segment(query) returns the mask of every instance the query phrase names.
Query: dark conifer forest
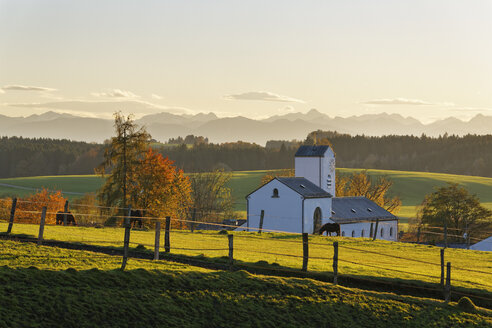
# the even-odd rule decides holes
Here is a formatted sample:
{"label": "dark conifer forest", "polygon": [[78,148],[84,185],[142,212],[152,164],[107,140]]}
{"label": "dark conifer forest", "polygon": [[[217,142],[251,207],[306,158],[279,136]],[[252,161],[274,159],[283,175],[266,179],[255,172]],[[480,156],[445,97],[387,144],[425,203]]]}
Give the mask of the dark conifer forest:
{"label": "dark conifer forest", "polygon": [[[356,136],[319,131],[310,135],[303,143],[312,143],[313,135],[325,137],[332,143],[337,156],[337,167],[373,169],[384,169],[434,172],[492,177],[492,135],[443,136],[435,138],[425,136],[388,136],[378,137]],[[93,174],[95,168],[102,160],[105,145],[42,138],[32,139],[13,137],[2,137],[0,141],[0,178],[45,175],[72,174]],[[217,144],[197,143],[193,145],[154,144],[153,147],[164,155],[175,161],[176,165],[188,172],[210,171],[214,169],[237,170],[281,169],[294,167],[294,155],[300,141],[269,141],[265,147],[250,143],[240,142]]]}

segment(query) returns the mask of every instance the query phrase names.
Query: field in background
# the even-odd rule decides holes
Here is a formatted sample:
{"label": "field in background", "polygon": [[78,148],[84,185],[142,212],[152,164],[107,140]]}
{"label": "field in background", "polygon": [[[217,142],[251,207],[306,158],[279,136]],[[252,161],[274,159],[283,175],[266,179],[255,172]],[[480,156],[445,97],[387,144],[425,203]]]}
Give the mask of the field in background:
{"label": "field in background", "polygon": [[[420,204],[426,194],[432,192],[436,186],[442,186],[449,182],[455,182],[463,185],[472,193],[476,193],[486,207],[492,208],[492,178],[434,173],[384,170],[368,170],[368,174],[374,177],[381,176],[387,176],[394,181],[393,194],[401,197],[403,204],[402,209],[398,214],[402,219],[402,223],[406,222],[406,218],[415,216],[416,206]],[[96,191],[102,185],[102,178],[94,175],[82,175],[80,176],[55,176],[0,179],[0,196],[11,195],[25,196],[31,194],[35,189],[43,187],[54,190],[61,190],[72,193],[84,193]],[[246,208],[245,196],[258,187],[262,176],[270,171],[260,170],[258,171],[241,171],[233,172],[233,177],[230,183],[236,202],[236,210],[244,212]],[[337,169],[337,174],[350,174],[361,169]],[[66,197],[73,199],[81,196],[67,193]],[[25,189],[18,189],[11,186],[17,186]]]}
{"label": "field in background", "polygon": [[71,250],[0,240],[0,314],[2,326],[23,327],[29,326],[72,327],[115,326],[164,326],[201,327],[213,325],[221,327],[232,326],[243,327],[254,326],[319,327],[329,325],[339,327],[360,327],[379,322],[386,327],[426,326],[441,327],[484,327],[491,324],[490,311],[482,310],[478,313],[467,313],[457,307],[456,302],[446,305],[439,301],[342,287],[309,279],[284,278],[253,275],[243,271],[234,272],[209,270],[165,261],[153,261],[130,259],[126,272],[118,270],[122,257],[101,255],[90,252]]}

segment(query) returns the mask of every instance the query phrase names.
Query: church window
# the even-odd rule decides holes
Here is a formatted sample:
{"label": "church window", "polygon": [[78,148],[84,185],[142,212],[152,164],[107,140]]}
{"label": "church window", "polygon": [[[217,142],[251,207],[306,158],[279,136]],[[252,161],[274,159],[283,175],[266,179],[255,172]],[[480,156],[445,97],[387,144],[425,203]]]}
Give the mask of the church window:
{"label": "church window", "polygon": [[356,210],[352,208],[351,211],[351,212],[356,213]]}
{"label": "church window", "polygon": [[330,188],[331,188],[332,184],[332,180],[331,175],[328,175],[327,183],[327,187]]}
{"label": "church window", "polygon": [[382,228],[381,227],[380,234],[382,238],[384,234],[384,229]]}
{"label": "church window", "polygon": [[364,237],[364,229],[362,229],[361,233],[361,237]]}
{"label": "church window", "polygon": [[277,188],[274,188],[273,191],[272,198],[277,198],[279,197],[279,193]]}
{"label": "church window", "polygon": [[352,230],[352,235],[351,233],[352,237],[355,237],[355,232],[356,231]]}
{"label": "church window", "polygon": [[393,227],[390,227],[390,229],[389,234],[391,238],[393,235]]}
{"label": "church window", "polygon": [[345,237],[345,231],[342,231],[342,237]]}
{"label": "church window", "polygon": [[368,213],[369,212],[373,212],[373,211],[371,208],[367,208]]}

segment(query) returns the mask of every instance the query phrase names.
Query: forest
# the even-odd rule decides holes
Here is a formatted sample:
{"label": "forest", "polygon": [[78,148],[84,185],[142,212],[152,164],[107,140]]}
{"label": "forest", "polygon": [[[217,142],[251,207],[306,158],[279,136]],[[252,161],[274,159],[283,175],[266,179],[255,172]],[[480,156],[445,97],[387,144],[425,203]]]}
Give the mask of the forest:
{"label": "forest", "polygon": [[[492,135],[467,135],[462,137],[451,135],[444,135],[436,138],[425,136],[394,136],[370,137],[361,135],[355,136],[333,132],[316,131],[309,134],[305,141],[269,141],[265,147],[240,141],[220,144],[198,142],[191,146],[184,143],[171,145],[167,144],[153,144],[154,149],[173,160],[177,166],[187,172],[209,171],[214,169],[241,170],[281,169],[294,167],[294,155],[297,148],[301,143],[313,144],[315,140],[329,139],[336,153],[337,167],[373,169],[384,169],[431,172],[492,177]],[[74,174],[93,174],[95,169],[103,160],[104,145],[70,141],[40,138],[33,139],[14,137],[1,137],[0,142],[0,178],[45,175]]]}

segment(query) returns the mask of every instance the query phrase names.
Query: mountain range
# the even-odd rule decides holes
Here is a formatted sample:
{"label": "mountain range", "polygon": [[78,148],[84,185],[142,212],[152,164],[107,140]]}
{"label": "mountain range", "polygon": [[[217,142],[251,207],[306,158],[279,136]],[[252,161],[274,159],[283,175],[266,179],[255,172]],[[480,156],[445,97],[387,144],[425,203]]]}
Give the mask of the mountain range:
{"label": "mountain range", "polygon": [[[184,114],[174,114],[165,112],[143,116],[135,122],[140,125],[144,125],[155,140],[164,142],[171,138],[192,134],[208,137],[210,141],[215,143],[230,142],[239,140],[257,143],[263,145],[269,140],[281,140],[304,139],[308,133],[318,129],[335,131],[353,135],[362,134],[371,136],[392,135],[419,135],[438,136],[446,133],[459,135],[474,134],[492,134],[492,116],[485,116],[480,114],[468,121],[464,121],[451,117],[428,124],[424,124],[415,118],[386,113],[344,117],[331,117],[313,109],[306,113],[290,113],[257,120],[241,116],[221,118],[214,113]],[[80,141],[95,142],[102,142],[113,135],[113,121],[108,119],[82,117],[64,113],[50,111],[39,115],[33,115],[26,117],[11,117],[0,114],[0,136],[10,136],[62,138]]]}

